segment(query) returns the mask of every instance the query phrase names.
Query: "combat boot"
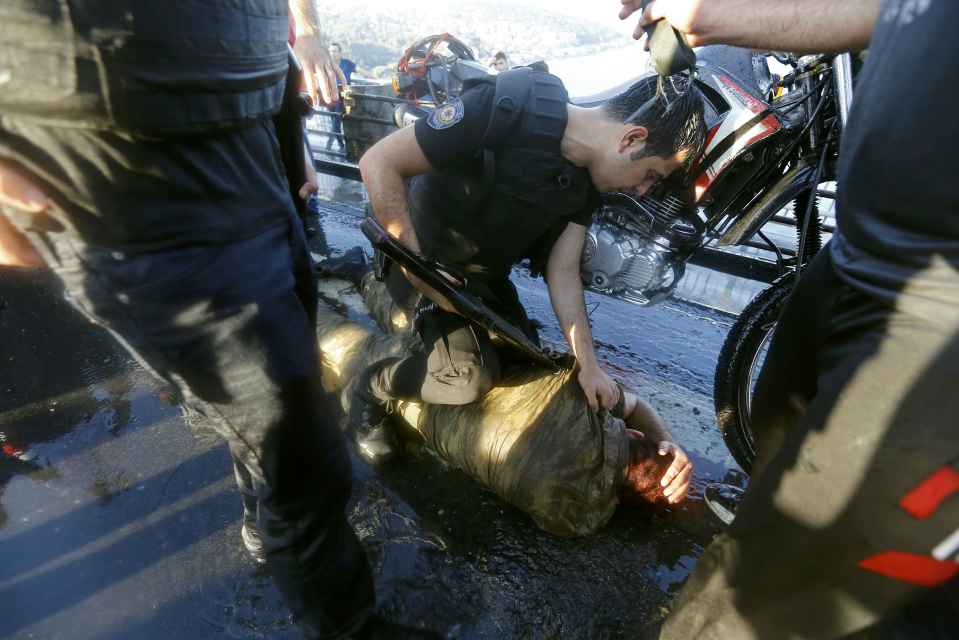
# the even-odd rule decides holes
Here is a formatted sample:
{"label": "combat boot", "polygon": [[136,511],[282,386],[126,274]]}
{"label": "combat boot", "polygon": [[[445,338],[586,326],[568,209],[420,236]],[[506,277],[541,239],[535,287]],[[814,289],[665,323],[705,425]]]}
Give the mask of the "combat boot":
{"label": "combat boot", "polygon": [[347,417],[358,455],[372,465],[382,464],[394,458],[397,450],[397,444],[394,432],[390,423],[387,406],[373,395],[370,386],[370,374],[368,372],[357,376],[343,391],[343,396],[348,404]]}
{"label": "combat boot", "polygon": [[266,551],[259,532],[252,523],[244,522],[241,528],[241,539],[247,551],[251,557],[257,564],[264,565],[267,563]]}

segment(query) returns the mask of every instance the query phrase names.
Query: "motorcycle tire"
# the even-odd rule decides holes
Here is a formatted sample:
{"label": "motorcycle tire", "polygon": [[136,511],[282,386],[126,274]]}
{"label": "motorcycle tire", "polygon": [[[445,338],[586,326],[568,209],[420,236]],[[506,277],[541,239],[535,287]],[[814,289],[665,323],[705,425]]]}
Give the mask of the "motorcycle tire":
{"label": "motorcycle tire", "polygon": [[751,402],[755,378],[758,374],[760,356],[764,356],[763,350],[768,347],[781,311],[793,288],[796,277],[795,273],[789,273],[779,279],[752,300],[740,315],[725,339],[718,361],[714,379],[714,399],[717,421],[728,449],[741,468],[749,474],[756,456],[756,446],[750,418]]}

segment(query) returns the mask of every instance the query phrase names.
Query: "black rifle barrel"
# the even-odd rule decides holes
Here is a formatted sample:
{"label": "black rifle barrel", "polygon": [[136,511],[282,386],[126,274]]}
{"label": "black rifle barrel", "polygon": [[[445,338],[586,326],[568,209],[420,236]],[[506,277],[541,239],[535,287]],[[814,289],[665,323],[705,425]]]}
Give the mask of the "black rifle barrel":
{"label": "black rifle barrel", "polygon": [[490,308],[478,297],[467,291],[464,285],[454,284],[444,273],[456,278],[456,271],[417,254],[388,234],[374,218],[366,217],[361,225],[361,230],[375,248],[381,251],[384,255],[443,296],[460,315],[494,335],[535,362],[557,369],[558,361],[537,345],[525,334]]}

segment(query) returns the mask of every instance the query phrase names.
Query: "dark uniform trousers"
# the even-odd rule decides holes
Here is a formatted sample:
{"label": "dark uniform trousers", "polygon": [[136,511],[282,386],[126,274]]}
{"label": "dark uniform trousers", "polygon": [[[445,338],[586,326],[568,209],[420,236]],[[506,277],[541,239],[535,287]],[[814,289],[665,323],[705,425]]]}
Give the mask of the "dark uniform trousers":
{"label": "dark uniform trousers", "polygon": [[[374,396],[384,403],[394,399],[420,400],[429,404],[448,405],[463,405],[479,400],[500,381],[502,368],[514,355],[494,343],[488,332],[456,314],[444,311],[427,300],[416,307],[413,324],[423,345],[409,356],[380,363],[371,371],[370,387]],[[512,283],[507,279],[484,286],[484,300],[504,318],[522,330],[534,343],[539,344],[537,331],[528,318]],[[390,269],[389,290],[401,308],[410,288],[407,282],[397,282],[402,276],[398,269]]]}
{"label": "dark uniform trousers", "polygon": [[73,234],[28,232],[64,283],[72,302],[96,322],[108,328],[150,369],[179,387],[189,408],[203,416],[226,439],[234,462],[236,479],[243,499],[245,524],[263,540],[265,561],[307,637],[339,638],[361,626],[373,606],[373,585],[367,558],[344,514],[351,491],[351,463],[332,408],[326,404],[321,388],[315,326],[316,292],[302,224],[292,211],[289,218],[251,238],[230,244],[198,246],[139,254],[85,246]]}
{"label": "dark uniform trousers", "polygon": [[959,626],[958,558],[933,556],[959,525],[959,452],[955,430],[959,427],[959,317],[936,324],[883,303],[845,284],[835,273],[827,248],[811,263],[783,312],[756,388],[752,415],[760,452],[750,485],[731,528],[709,545],[682,591],[660,636],[667,640],[770,638],[953,638]]}

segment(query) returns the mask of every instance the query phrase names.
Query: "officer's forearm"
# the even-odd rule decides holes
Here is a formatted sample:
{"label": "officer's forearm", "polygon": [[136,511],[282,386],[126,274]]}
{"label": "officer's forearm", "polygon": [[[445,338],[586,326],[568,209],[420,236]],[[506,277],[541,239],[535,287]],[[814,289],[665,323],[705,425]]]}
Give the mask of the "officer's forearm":
{"label": "officer's forearm", "polygon": [[[689,34],[691,44],[698,46],[709,44],[729,44],[743,47],[813,53],[825,51],[859,50],[867,46],[879,14],[880,0],[755,0],[703,0],[696,5],[688,1],[682,4],[693,8],[675,14],[682,17],[682,22],[676,26]],[[654,18],[662,15],[672,17],[669,4],[675,0],[661,0],[651,9]]]}
{"label": "officer's forearm", "polygon": [[571,269],[548,269],[547,275],[550,298],[556,317],[572,351],[582,369],[598,367],[589,323],[585,308],[585,303],[579,271]]}
{"label": "officer's forearm", "polygon": [[376,149],[371,149],[360,161],[359,166],[364,184],[368,194],[371,208],[376,219],[389,234],[417,253],[422,253],[413,227],[407,203],[405,182],[403,176],[389,165],[369,159]]}
{"label": "officer's forearm", "polygon": [[[406,246],[417,253],[422,253],[411,219],[406,199],[405,181],[402,175],[377,162],[374,153],[368,152],[360,161],[360,168],[364,184],[367,190],[374,216],[387,232]],[[403,273],[414,287],[444,310],[455,313],[451,304],[439,293],[401,267]]]}
{"label": "officer's forearm", "polygon": [[321,28],[319,15],[315,0],[289,0],[289,8],[293,15],[296,25],[296,32],[298,36],[307,35],[321,35]]}

